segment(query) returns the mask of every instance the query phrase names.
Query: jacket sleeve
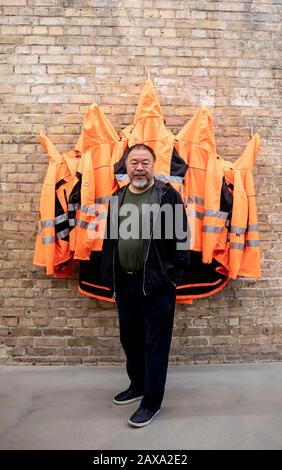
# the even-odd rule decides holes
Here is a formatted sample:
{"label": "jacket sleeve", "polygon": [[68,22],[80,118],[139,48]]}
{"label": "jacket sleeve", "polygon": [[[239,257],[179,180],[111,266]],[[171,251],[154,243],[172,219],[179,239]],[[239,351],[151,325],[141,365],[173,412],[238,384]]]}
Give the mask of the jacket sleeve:
{"label": "jacket sleeve", "polygon": [[188,274],[190,262],[190,229],[186,211],[180,194],[173,188],[169,192],[169,202],[172,206],[173,210],[173,238],[165,240],[166,249],[173,267],[169,271],[170,280],[179,285],[186,274]]}

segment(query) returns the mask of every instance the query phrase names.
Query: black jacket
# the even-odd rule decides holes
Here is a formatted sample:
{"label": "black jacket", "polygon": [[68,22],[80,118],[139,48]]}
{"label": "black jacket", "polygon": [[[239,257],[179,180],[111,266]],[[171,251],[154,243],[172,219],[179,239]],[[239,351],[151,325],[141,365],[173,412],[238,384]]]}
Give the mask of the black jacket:
{"label": "black jacket", "polygon": [[[159,224],[161,237],[157,238],[153,237],[153,227],[156,228],[160,222],[164,220],[162,211],[158,210],[150,216],[150,238],[143,239],[143,257],[144,261],[143,274],[143,289],[144,295],[148,295],[153,289],[166,283],[170,280],[179,285],[182,279],[189,272],[190,253],[189,248],[190,234],[186,211],[180,195],[169,183],[165,183],[155,178],[149,199],[149,204],[158,204],[159,208],[166,204],[170,204],[172,208],[173,220],[172,237],[166,239],[164,223]],[[119,189],[112,194],[107,217],[106,236],[103,242],[100,270],[100,279],[107,285],[113,289],[115,298],[115,285],[120,267],[118,262],[117,249],[118,238],[113,239],[109,235],[117,222],[118,215],[128,184]],[[174,218],[176,204],[180,204],[180,210],[182,221],[180,228],[184,235],[184,239],[179,237]],[[186,249],[177,249],[176,243],[185,243]]]}

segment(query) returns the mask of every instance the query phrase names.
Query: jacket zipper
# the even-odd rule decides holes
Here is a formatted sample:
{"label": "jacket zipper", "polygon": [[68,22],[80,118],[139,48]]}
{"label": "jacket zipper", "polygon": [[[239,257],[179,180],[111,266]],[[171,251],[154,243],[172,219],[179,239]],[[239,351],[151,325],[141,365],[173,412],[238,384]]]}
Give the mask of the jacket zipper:
{"label": "jacket zipper", "polygon": [[152,236],[155,223],[158,213],[160,209],[161,201],[164,195],[168,190],[168,187],[165,192],[162,195],[159,202],[159,206],[154,220],[153,222],[152,231],[150,235],[150,238],[147,251],[144,262],[143,273],[143,292],[145,296],[147,295],[145,291],[145,269],[146,263],[148,256]]}
{"label": "jacket zipper", "polygon": [[115,274],[114,263],[115,247],[113,250],[113,299],[117,298],[116,297],[115,284]]}
{"label": "jacket zipper", "polygon": [[[115,299],[116,297],[115,280],[115,268],[114,270],[115,264],[115,247],[114,245],[113,252],[113,297],[111,298]],[[113,209],[113,213],[114,211],[114,207],[113,207],[112,211]],[[116,205],[116,200],[115,203]]]}

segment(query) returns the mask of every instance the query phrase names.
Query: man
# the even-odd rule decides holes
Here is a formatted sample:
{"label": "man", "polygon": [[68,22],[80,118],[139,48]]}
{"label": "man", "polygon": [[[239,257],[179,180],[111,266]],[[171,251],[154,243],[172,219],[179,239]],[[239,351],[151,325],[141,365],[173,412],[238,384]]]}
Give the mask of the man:
{"label": "man", "polygon": [[[141,399],[140,406],[127,422],[134,427],[141,427],[150,423],[160,410],[164,393],[173,326],[176,294],[176,286],[181,280],[189,266],[189,241],[186,212],[180,195],[171,185],[154,178],[155,153],[151,148],[141,143],[129,148],[124,158],[127,173],[130,183],[116,191],[112,196],[108,214],[106,235],[103,243],[101,277],[114,286],[114,296],[118,310],[121,343],[127,359],[126,367],[130,382],[129,388],[115,396],[113,400],[114,404],[126,404]],[[132,213],[128,223],[127,213]],[[164,221],[164,214],[170,215]],[[118,236],[115,236],[118,225]]]}

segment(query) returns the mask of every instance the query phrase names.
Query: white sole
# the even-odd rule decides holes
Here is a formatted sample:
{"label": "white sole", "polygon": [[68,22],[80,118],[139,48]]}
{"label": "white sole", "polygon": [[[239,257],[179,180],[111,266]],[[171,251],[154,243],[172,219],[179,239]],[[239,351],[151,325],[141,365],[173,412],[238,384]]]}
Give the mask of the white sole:
{"label": "white sole", "polygon": [[123,405],[128,404],[141,399],[144,397],[142,396],[138,396],[140,397],[135,397],[135,398],[124,401],[120,402],[122,401],[118,401],[114,399],[113,398],[113,403],[117,404],[118,405]]}
{"label": "white sole", "polygon": [[129,418],[128,421],[128,422],[131,426],[136,427],[143,427],[151,423],[151,422],[157,415],[160,411],[159,409],[152,417],[149,421],[147,421],[144,423],[135,423],[130,420]]}

